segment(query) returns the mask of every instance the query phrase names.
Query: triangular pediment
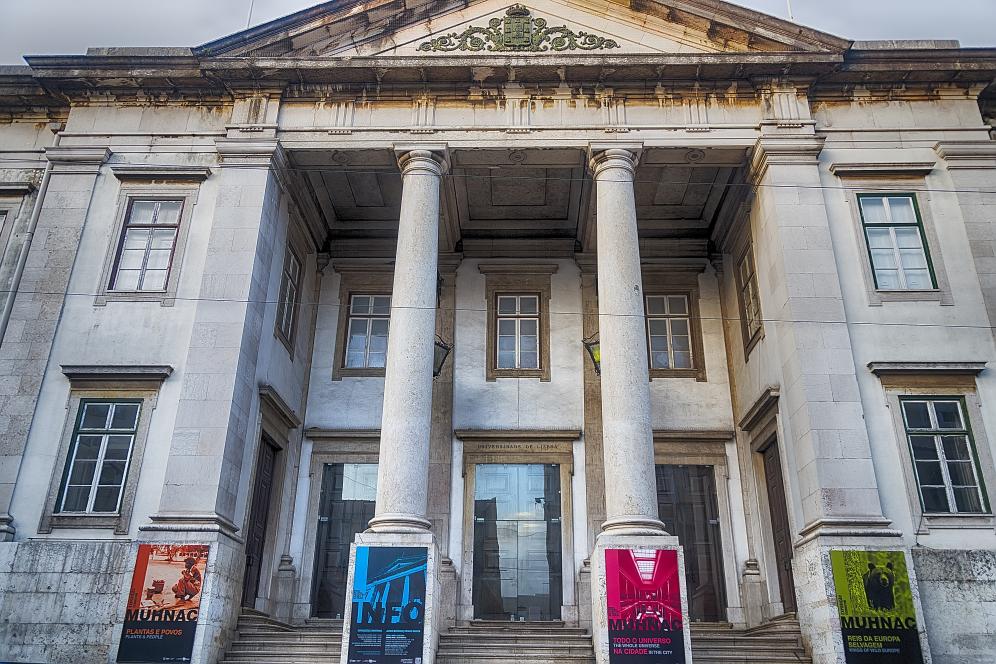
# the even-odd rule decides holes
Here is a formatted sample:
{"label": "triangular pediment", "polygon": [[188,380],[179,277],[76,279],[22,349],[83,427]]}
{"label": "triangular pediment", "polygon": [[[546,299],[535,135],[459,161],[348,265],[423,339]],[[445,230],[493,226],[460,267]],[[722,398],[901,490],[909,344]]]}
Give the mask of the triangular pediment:
{"label": "triangular pediment", "polygon": [[293,58],[399,56],[431,57],[436,54],[472,55],[478,53],[521,55],[598,52],[608,54],[779,52],[836,52],[846,50],[848,41],[718,0],[533,0],[517,5],[504,0],[452,1],[370,0],[353,4],[329,2],[199,47],[198,54],[212,56],[288,57]]}

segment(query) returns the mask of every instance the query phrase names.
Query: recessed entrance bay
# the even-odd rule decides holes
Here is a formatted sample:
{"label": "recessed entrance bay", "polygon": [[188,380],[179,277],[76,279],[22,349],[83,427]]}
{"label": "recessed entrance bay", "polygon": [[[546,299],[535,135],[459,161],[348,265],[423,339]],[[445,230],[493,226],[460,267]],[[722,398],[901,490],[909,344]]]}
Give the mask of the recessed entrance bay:
{"label": "recessed entrance bay", "polygon": [[490,620],[538,621],[559,619],[562,602],[562,540],[560,466],[555,464],[477,464],[474,503],[474,551],[473,600],[476,618]]}

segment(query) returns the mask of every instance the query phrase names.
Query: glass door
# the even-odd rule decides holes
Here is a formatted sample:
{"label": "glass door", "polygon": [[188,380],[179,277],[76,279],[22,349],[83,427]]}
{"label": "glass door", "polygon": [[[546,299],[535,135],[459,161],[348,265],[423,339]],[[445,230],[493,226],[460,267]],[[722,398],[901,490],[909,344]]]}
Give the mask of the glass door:
{"label": "glass door", "polygon": [[479,464],[475,468],[473,598],[476,618],[492,620],[538,621],[559,619],[562,602],[562,544],[560,466],[548,464]]}
{"label": "glass door", "polygon": [[725,620],[725,595],[719,518],[713,466],[701,465],[656,465],[659,515],[669,533],[677,536],[684,550],[689,615],[690,621],[720,622]]}
{"label": "glass door", "polygon": [[315,565],[312,589],[312,615],[321,618],[342,618],[345,609],[347,576],[350,546],[356,534],[365,530],[368,522],[375,514],[377,464],[324,464],[317,527]]}

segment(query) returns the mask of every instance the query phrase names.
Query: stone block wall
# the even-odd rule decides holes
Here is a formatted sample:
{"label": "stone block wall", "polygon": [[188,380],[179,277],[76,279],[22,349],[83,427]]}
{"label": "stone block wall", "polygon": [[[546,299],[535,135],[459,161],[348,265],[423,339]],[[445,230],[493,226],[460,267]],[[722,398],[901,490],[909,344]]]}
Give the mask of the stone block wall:
{"label": "stone block wall", "polygon": [[923,548],[913,548],[912,555],[918,580],[933,664],[992,664],[996,631],[996,551],[984,550],[947,550]]}
{"label": "stone block wall", "polygon": [[71,664],[114,661],[117,650],[111,645],[117,640],[123,614],[123,606],[134,563],[135,546],[129,541],[49,541],[0,542],[0,655],[4,660],[56,664]]}

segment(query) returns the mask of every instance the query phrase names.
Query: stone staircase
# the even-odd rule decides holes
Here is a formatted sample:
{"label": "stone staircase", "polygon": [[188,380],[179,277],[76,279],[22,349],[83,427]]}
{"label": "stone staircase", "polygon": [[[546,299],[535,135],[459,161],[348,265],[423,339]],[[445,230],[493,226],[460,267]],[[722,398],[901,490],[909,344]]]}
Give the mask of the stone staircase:
{"label": "stone staircase", "polygon": [[[450,628],[440,636],[437,664],[595,664],[591,635],[584,630],[565,626],[562,622],[518,623],[495,621],[475,621],[468,625]],[[243,610],[238,625],[238,635],[219,664],[339,664],[342,630],[341,621],[314,619],[301,626],[288,625],[251,610]],[[793,616],[785,616],[753,629],[735,629],[728,624],[694,623],[691,628],[694,664],[812,664],[803,647],[799,626]]]}

